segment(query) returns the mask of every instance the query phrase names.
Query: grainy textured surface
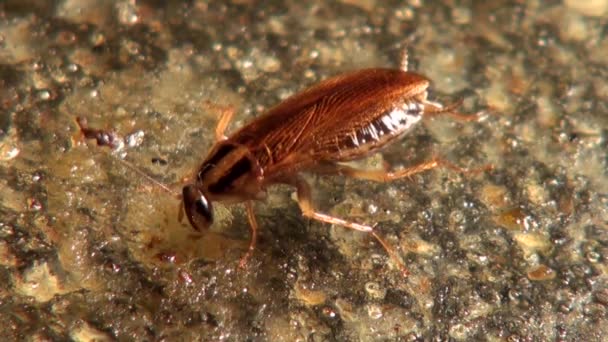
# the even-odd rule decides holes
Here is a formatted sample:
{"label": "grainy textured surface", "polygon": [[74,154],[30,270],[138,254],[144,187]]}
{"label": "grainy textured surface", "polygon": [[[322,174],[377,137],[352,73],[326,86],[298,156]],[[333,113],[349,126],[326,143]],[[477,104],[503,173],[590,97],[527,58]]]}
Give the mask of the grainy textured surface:
{"label": "grainy textured surface", "polygon": [[[40,1],[9,0],[0,2],[0,335],[5,340],[290,340],[556,340],[599,341],[608,334],[608,82],[607,1],[493,1],[491,5],[476,1],[347,1],[304,4],[300,1]],[[378,225],[379,232],[394,244],[412,272],[405,280],[379,246],[367,235],[304,220],[289,188],[277,187],[257,209],[262,237],[247,270],[235,269],[247,243],[248,230],[243,208],[217,208],[218,223],[210,234],[198,235],[186,224],[176,221],[179,202],[116,160],[123,158],[176,190],[201,162],[211,144],[218,112],[203,105],[207,100],[239,108],[231,131],[304,86],[346,70],[397,65],[402,46],[410,46],[412,68],[433,80],[429,97],[448,103],[464,98],[464,112],[486,111],[485,121],[464,124],[447,118],[430,119],[382,155],[363,162],[364,167],[407,166],[439,154],[464,167],[494,163],[495,171],[480,175],[463,175],[441,169],[389,184],[313,177],[318,207],[333,214]],[[85,116],[93,127],[113,129],[126,143],[118,152],[83,141],[74,119]]]}

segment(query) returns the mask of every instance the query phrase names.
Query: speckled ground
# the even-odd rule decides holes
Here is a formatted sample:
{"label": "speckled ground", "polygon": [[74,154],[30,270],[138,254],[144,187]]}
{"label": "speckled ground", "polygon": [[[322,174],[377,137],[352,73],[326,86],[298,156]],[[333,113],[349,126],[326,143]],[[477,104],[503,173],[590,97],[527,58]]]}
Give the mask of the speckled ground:
{"label": "speckled ground", "polygon": [[[0,333],[4,340],[135,340],[372,341],[376,340],[599,341],[608,336],[608,41],[608,1],[599,1],[435,1],[347,1],[307,3],[296,1],[120,1],[82,0],[48,1],[10,0],[0,3]],[[464,123],[445,117],[428,120],[404,140],[362,164],[374,168],[386,162],[400,168],[439,155],[467,168],[493,163],[494,171],[472,175],[437,169],[406,180],[385,184],[308,175],[314,186],[317,207],[332,214],[371,224],[394,246],[412,274],[405,279],[379,245],[367,235],[302,219],[291,188],[277,187],[256,207],[261,228],[260,242],[246,270],[236,268],[249,234],[243,207],[217,206],[217,224],[207,234],[198,234],[177,218],[179,200],[132,170],[123,160],[177,191],[198,166],[212,142],[218,114],[206,101],[238,108],[232,130],[307,85],[343,71],[372,66],[396,66],[403,47],[409,46],[411,66],[434,81],[429,97],[448,104],[463,98],[462,112],[483,112],[480,122]],[[75,117],[85,117],[92,127],[114,130],[123,145],[117,150],[101,147],[81,136]]]}

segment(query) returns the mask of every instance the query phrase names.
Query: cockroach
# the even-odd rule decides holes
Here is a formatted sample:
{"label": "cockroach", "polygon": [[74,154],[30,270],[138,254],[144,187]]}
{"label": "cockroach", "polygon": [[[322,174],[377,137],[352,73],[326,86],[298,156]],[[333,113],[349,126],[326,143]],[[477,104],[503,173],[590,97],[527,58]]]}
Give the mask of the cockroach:
{"label": "cockroach", "polygon": [[463,173],[489,169],[466,170],[438,158],[399,170],[362,170],[342,164],[367,157],[405,136],[426,116],[445,114],[464,120],[475,120],[478,116],[461,114],[455,110],[461,103],[445,106],[427,99],[427,90],[431,81],[426,77],[408,70],[408,55],[404,50],[399,68],[370,68],[334,76],[286,99],[229,136],[224,135],[235,112],[231,107],[222,108],[220,119],[215,130],[215,144],[193,177],[193,183],[184,186],[182,190],[183,212],[191,225],[197,231],[206,230],[213,221],[213,202],[244,203],[251,231],[251,236],[248,250],[239,263],[243,267],[255,248],[258,227],[253,208],[254,201],[263,199],[270,185],[285,184],[295,187],[299,206],[304,216],[325,223],[339,225],[372,235],[407,275],[407,270],[390,245],[378,235],[373,226],[354,222],[316,211],[311,200],[311,187],[300,174],[307,172],[329,175],[337,175],[379,182],[388,182],[439,167],[447,167]]}
{"label": "cockroach", "polygon": [[[339,225],[355,230],[371,234],[406,275],[407,270],[389,243],[379,236],[373,226],[354,222],[316,211],[311,200],[311,187],[300,174],[307,172],[328,175],[337,175],[379,182],[386,182],[410,177],[418,173],[440,167],[446,167],[463,173],[489,170],[491,165],[468,171],[442,159],[436,158],[399,170],[368,170],[353,168],[342,163],[368,157],[405,136],[425,117],[444,114],[466,121],[476,120],[478,116],[461,114],[455,110],[461,102],[446,106],[426,99],[430,80],[426,77],[408,70],[408,55],[404,50],[399,68],[370,68],[334,76],[284,100],[228,137],[224,134],[235,112],[233,108],[216,106],[222,113],[215,130],[215,144],[194,175],[194,182],[183,187],[181,197],[183,203],[179,214],[180,222],[185,214],[191,226],[197,231],[206,230],[213,222],[213,202],[244,203],[251,231],[250,246],[238,265],[244,266],[255,249],[258,228],[253,205],[254,201],[264,199],[268,187],[277,184],[285,184],[295,187],[299,206],[304,216],[325,223]],[[114,133],[86,127],[86,120],[76,119],[85,138],[96,139],[99,146],[113,145],[117,139]],[[169,191],[171,190],[123,160],[125,165]]]}

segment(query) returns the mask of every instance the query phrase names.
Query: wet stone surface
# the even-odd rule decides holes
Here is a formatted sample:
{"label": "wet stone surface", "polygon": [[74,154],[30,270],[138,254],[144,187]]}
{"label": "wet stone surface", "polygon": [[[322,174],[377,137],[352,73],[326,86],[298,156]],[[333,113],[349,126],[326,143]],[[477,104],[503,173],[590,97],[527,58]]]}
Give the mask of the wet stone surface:
{"label": "wet stone surface", "polygon": [[[343,1],[306,4],[296,1],[166,2],[158,1],[7,1],[0,2],[0,335],[6,340],[348,340],[523,340],[600,341],[607,331],[608,185],[608,50],[606,1],[572,1],[424,2]],[[360,164],[367,167],[405,167],[438,155],[466,168],[492,163],[494,171],[470,175],[437,169],[405,180],[382,184],[332,177],[312,177],[317,208],[332,214],[371,224],[392,244],[411,272],[406,279],[371,236],[302,219],[291,188],[273,187],[266,202],[255,205],[261,230],[259,244],[246,270],[236,268],[248,242],[248,225],[243,207],[215,205],[217,221],[209,233],[199,234],[177,218],[179,200],[128,167],[122,159],[177,192],[204,158],[213,141],[218,112],[204,103],[235,106],[238,114],[229,129],[234,130],[284,98],[321,79],[348,70],[374,66],[397,66],[401,48],[409,46],[411,67],[434,80],[428,97],[448,104],[463,98],[462,112],[484,112],[481,122],[465,123],[444,117],[427,120],[405,139]],[[119,141],[112,150],[82,136],[76,118],[85,118],[91,127],[111,131]]]}

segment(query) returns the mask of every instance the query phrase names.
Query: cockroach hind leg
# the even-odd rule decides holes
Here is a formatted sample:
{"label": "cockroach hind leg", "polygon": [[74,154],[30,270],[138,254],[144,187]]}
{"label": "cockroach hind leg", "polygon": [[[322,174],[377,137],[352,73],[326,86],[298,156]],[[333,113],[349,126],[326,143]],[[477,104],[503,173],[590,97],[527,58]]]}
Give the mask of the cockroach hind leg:
{"label": "cockroach hind leg", "polygon": [[296,186],[299,206],[304,216],[324,223],[339,225],[351,229],[371,234],[376,239],[399,268],[404,276],[408,276],[409,272],[391,245],[386,241],[376,232],[372,226],[364,225],[339,218],[315,211],[312,204],[310,187],[306,181],[301,178],[297,178],[294,185]]}
{"label": "cockroach hind leg", "polygon": [[408,177],[416,173],[437,168],[445,168],[464,174],[476,174],[485,172],[490,171],[494,168],[492,164],[483,165],[483,166],[475,168],[463,168],[457,165],[438,156],[434,156],[431,160],[400,170],[394,172],[397,178]]}
{"label": "cockroach hind leg", "polygon": [[403,178],[409,178],[416,174],[436,168],[440,166],[440,163],[435,159],[434,159],[402,169],[392,170],[390,166],[384,166],[384,169],[372,170],[360,169],[340,164],[324,164],[321,169],[315,170],[320,173],[341,175],[352,178],[380,182],[388,182]]}
{"label": "cockroach hind leg", "polygon": [[256,244],[257,240],[257,235],[258,227],[253,206],[253,202],[247,201],[245,204],[248,219],[251,231],[250,241],[247,252],[242,256],[239,262],[239,268],[245,268],[249,259],[250,259],[255,249]]}
{"label": "cockroach hind leg", "polygon": [[391,245],[378,235],[375,231],[371,231],[370,233],[381,245],[385,250],[389,256],[395,263],[402,273],[403,277],[407,277],[409,275],[409,271],[397,253]]}
{"label": "cockroach hind leg", "polygon": [[490,171],[494,169],[494,164],[487,164],[480,167],[472,168],[463,168],[452,163],[444,159],[437,157],[433,160],[437,161],[438,167],[444,167],[460,173],[467,174],[476,174],[485,172]]}
{"label": "cockroach hind leg", "polygon": [[340,175],[353,178],[378,182],[388,182],[404,178],[410,178],[417,174],[437,168],[444,167],[461,173],[470,174],[479,173],[492,170],[493,166],[490,164],[477,168],[469,169],[462,168],[437,156],[431,159],[409,167],[401,169],[391,170],[390,166],[386,166],[382,169],[376,170],[370,170],[360,169],[340,164],[329,163],[320,165],[316,171],[319,173]]}

